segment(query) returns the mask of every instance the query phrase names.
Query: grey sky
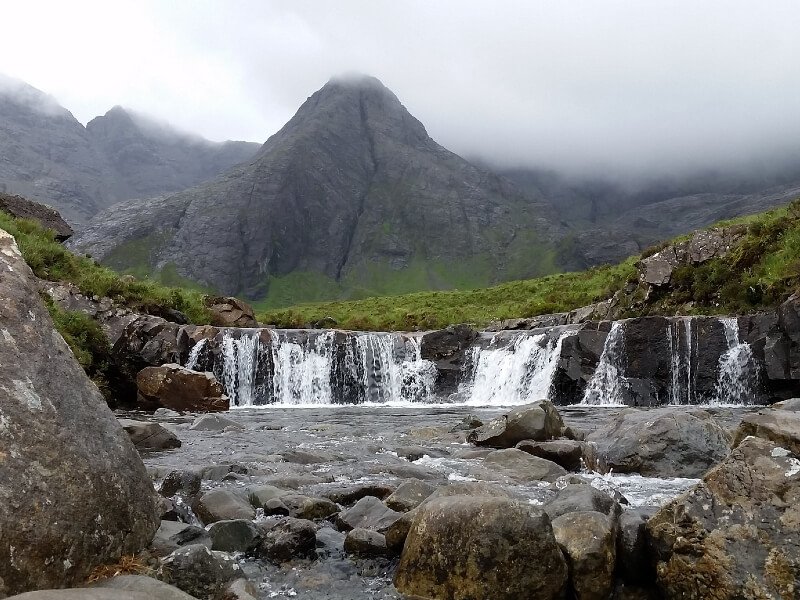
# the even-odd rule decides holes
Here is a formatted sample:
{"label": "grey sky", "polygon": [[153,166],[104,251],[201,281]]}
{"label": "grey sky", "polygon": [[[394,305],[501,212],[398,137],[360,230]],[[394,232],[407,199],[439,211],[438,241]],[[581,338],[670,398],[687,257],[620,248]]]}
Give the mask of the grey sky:
{"label": "grey sky", "polygon": [[1,5],[4,52],[0,54],[0,71],[51,93],[83,123],[118,103],[214,139],[264,140],[290,118],[301,102],[334,75],[354,70],[379,77],[442,144],[466,156],[481,156],[508,164],[637,170],[656,165],[669,169],[712,166],[753,158],[765,160],[800,149],[800,4],[795,0],[743,1],[739,0],[629,1],[590,0],[497,2],[493,1],[263,1],[43,1],[29,0]]}

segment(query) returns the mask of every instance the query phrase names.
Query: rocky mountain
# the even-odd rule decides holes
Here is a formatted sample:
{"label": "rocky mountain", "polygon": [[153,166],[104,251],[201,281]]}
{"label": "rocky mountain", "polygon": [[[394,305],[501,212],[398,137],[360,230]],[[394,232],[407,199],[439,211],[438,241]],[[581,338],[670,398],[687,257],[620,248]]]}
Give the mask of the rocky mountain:
{"label": "rocky mountain", "polygon": [[93,219],[71,245],[123,271],[167,274],[172,280],[191,281],[227,294],[240,294],[272,305],[324,298],[484,285],[500,280],[532,276],[557,270],[553,242],[563,235],[548,206],[520,193],[508,180],[474,166],[436,143],[390,90],[372,77],[333,79],[302,105],[294,117],[262,146],[256,157],[207,183],[167,197],[120,204]]}
{"label": "rocky mountain", "polygon": [[0,191],[38,200],[55,208],[72,224],[81,224],[99,211],[121,200],[177,191],[206,180],[251,157],[258,148],[257,144],[242,142],[215,143],[179,132],[116,107],[103,116],[95,119],[85,127],[51,97],[23,82],[0,76]]}

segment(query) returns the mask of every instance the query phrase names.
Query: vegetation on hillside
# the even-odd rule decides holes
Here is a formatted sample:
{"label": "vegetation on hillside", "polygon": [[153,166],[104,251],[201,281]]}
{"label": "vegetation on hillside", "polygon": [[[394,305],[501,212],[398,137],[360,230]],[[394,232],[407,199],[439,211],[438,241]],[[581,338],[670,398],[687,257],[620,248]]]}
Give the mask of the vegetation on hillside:
{"label": "vegetation on hillside", "polygon": [[[413,330],[437,328],[460,322],[483,326],[494,320],[569,311],[619,294],[619,318],[652,314],[734,314],[775,306],[796,290],[800,284],[800,199],[786,207],[721,223],[717,226],[739,226],[746,234],[725,257],[714,259],[701,265],[677,268],[666,292],[645,297],[645,287],[625,285],[639,282],[635,265],[640,257],[633,257],[618,265],[601,267],[582,272],[557,274],[529,280],[510,282],[488,288],[465,291],[427,292],[350,301],[304,304],[280,310],[270,310],[259,315],[259,321],[281,327],[300,327],[319,322],[335,323],[341,328],[375,330]],[[664,243],[642,252],[642,257],[650,256],[668,245]],[[671,242],[686,239],[688,234]]]}

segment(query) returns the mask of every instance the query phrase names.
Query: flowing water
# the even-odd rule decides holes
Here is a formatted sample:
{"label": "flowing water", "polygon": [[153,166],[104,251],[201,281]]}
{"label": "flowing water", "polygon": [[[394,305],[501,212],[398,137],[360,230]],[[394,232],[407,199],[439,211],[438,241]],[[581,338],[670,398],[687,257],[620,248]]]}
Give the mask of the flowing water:
{"label": "flowing water", "polygon": [[591,379],[587,385],[581,404],[588,405],[620,405],[624,403],[624,387],[625,383],[623,378],[624,366],[624,328],[622,322],[617,321],[612,324],[611,329],[607,337],[597,366]]}
{"label": "flowing water", "polygon": [[754,362],[752,349],[748,343],[740,341],[739,334],[738,319],[734,318],[720,319],[724,328],[728,349],[719,359],[718,375],[713,402],[720,405],[734,405],[753,404],[758,392],[758,382],[759,376],[757,367]]}

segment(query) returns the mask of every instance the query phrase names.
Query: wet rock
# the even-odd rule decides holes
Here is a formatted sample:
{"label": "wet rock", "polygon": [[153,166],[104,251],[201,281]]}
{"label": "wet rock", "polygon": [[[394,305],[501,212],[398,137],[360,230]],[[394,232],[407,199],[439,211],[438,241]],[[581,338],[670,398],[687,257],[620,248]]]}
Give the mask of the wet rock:
{"label": "wet rock", "polygon": [[469,431],[480,427],[485,424],[475,415],[469,414],[462,419],[458,424],[451,428],[450,432]]}
{"label": "wet rock", "polygon": [[120,424],[128,435],[136,448],[141,451],[151,451],[171,449],[180,447],[181,443],[175,434],[160,425],[156,423],[126,419],[119,419]]}
{"label": "wet rock", "polygon": [[647,541],[646,525],[648,520],[659,510],[654,507],[641,507],[625,510],[620,516],[618,523],[617,548],[617,566],[618,574],[627,582],[632,584],[647,585],[655,581],[655,571],[650,560],[650,553]]}
{"label": "wet rock", "polygon": [[229,584],[223,592],[221,600],[258,600],[259,593],[257,587],[250,581],[241,577]]}
{"label": "wet rock", "polygon": [[575,512],[596,512],[616,518],[620,515],[622,509],[618,502],[605,492],[586,484],[569,484],[559,491],[555,497],[544,505],[544,509],[553,521],[563,515]]}
{"label": "wet rock", "polygon": [[304,465],[319,464],[331,462],[335,459],[331,456],[326,454],[318,454],[298,449],[283,451],[280,455],[285,462]]}
{"label": "wet rock", "polygon": [[255,516],[255,510],[247,498],[239,493],[223,489],[215,489],[205,493],[192,505],[197,516],[203,523],[208,524],[223,520],[230,520],[241,519],[252,520]]}
{"label": "wet rock", "polygon": [[298,519],[291,517],[286,517],[273,522],[260,524],[262,539],[257,549],[258,555],[277,564],[284,563],[296,558],[314,558],[316,548],[316,533],[314,525],[311,521]]}
{"label": "wet rock", "polygon": [[[139,594],[152,600],[190,600],[194,597],[173,586],[167,584],[154,578],[140,575],[119,575],[111,578],[104,579],[92,584],[91,590],[117,591],[122,594],[127,593]],[[128,600],[127,596],[119,596],[125,600]]]}
{"label": "wet rock", "polygon": [[222,592],[229,583],[242,576],[240,566],[231,558],[222,552],[214,552],[204,545],[197,544],[179,548],[163,560],[158,572],[159,579],[177,587],[200,600],[215,600]]}
{"label": "wet rock", "polygon": [[268,502],[275,499],[279,499],[285,495],[292,493],[291,492],[272,485],[262,485],[248,488],[247,493],[250,501],[254,507],[261,508]]}
{"label": "wet rock", "polygon": [[192,544],[203,543],[208,540],[205,529],[188,524],[174,521],[162,520],[159,528],[156,533],[151,545],[157,555],[165,556],[182,546]]}
{"label": "wet rock", "polygon": [[401,458],[404,458],[412,462],[419,460],[425,456],[428,456],[432,458],[441,458],[449,455],[449,453],[440,449],[427,448],[420,446],[403,446],[395,449],[395,453]]}
{"label": "wet rock", "polygon": [[[559,440],[540,442],[536,442],[527,440],[517,443],[516,448],[534,456],[548,460],[557,464],[569,471],[579,471],[582,467],[582,461],[586,455],[592,453],[592,446],[584,442],[569,440]],[[588,464],[594,461],[588,458],[585,462]]]}
{"label": "wet rock", "polygon": [[198,416],[190,427],[191,430],[206,431],[242,430],[246,429],[243,425],[234,420],[220,415],[212,414]]}
{"label": "wet rock", "polygon": [[212,542],[211,549],[226,552],[248,552],[254,548],[260,540],[260,533],[252,521],[241,519],[229,520],[218,521],[211,524],[207,530]]}
{"label": "wet rock", "polygon": [[367,496],[373,496],[381,499],[385,499],[395,491],[395,486],[385,483],[376,482],[376,483],[355,484],[344,486],[328,487],[320,491],[320,495],[332,501],[345,506],[350,505]]}
{"label": "wet rock", "polygon": [[668,598],[712,598],[723,600],[738,598],[790,598],[796,593],[800,572],[800,461],[787,450],[768,440],[750,437],[742,441],[719,466],[707,473],[701,484],[664,506],[646,525],[656,560],[657,583]]}
{"label": "wet rock", "polygon": [[289,509],[289,514],[294,517],[301,519],[315,520],[320,519],[324,519],[339,512],[339,508],[337,504],[326,498],[316,498],[303,495],[290,493],[280,497],[280,501]]}
{"label": "wet rock", "polygon": [[434,361],[437,368],[437,388],[444,393],[456,390],[461,378],[465,354],[478,334],[471,326],[463,324],[458,324],[440,330],[429,332],[423,335],[420,342],[420,351],[422,359]]}
{"label": "wet rock", "polygon": [[614,576],[616,553],[616,529],[614,520],[603,514],[596,512],[574,512],[553,519],[552,526],[555,537],[565,554],[569,565],[570,579],[576,600],[607,600],[614,589]]}
{"label": "wet rock", "polygon": [[316,533],[316,539],[317,555],[321,557],[339,556],[344,554],[344,543],[346,535],[328,526],[319,528]]}
{"label": "wet rock", "polygon": [[259,327],[255,317],[253,309],[249,304],[235,297],[228,297],[208,296],[204,298],[204,303],[210,312],[212,317],[212,325],[220,327],[229,327],[250,328]]}
{"label": "wet rock", "polygon": [[137,399],[139,406],[146,409],[165,408],[183,412],[208,412],[227,411],[229,407],[229,398],[224,394],[224,389],[212,373],[203,373],[187,369],[177,364],[171,363],[160,366],[150,366],[143,369],[136,375],[136,383],[138,392]]}
{"label": "wet rock", "polygon": [[351,554],[363,556],[378,556],[388,553],[386,539],[384,535],[375,531],[359,528],[355,528],[347,533],[344,543],[344,549],[347,554]]}
{"label": "wet rock", "polygon": [[158,489],[160,495],[168,498],[179,494],[187,498],[193,498],[199,495],[202,481],[202,476],[199,472],[190,470],[173,470],[168,473],[163,480]]}
{"label": "wet rock", "polygon": [[517,408],[472,431],[467,437],[467,441],[480,446],[488,446],[498,448],[512,448],[519,442],[525,440],[543,441],[552,439],[559,436],[564,426],[560,416],[552,403],[546,400],[542,400],[531,404]]}
{"label": "wet rock", "polygon": [[13,237],[0,229],[0,380],[0,597],[35,588],[62,587],[82,583],[96,565],[115,562],[123,554],[137,553],[148,544],[159,525],[159,501],[139,456],[95,386],[86,375],[62,337],[56,331],[40,296],[37,280],[21,256]]}
{"label": "wet rock", "polygon": [[597,445],[598,465],[604,473],[611,470],[617,473],[637,473],[647,476],[672,477],[700,477],[712,466],[725,458],[729,448],[729,436],[708,412],[698,409],[663,408],[644,411],[630,410],[621,412],[609,424],[597,429],[588,438]]}
{"label": "wet rock", "polygon": [[336,518],[336,525],[342,531],[348,531],[355,528],[362,528],[384,533],[391,524],[400,518],[401,514],[387,507],[377,498],[368,496],[361,499],[351,508],[340,512]]}
{"label": "wet rock", "polygon": [[524,482],[531,481],[546,481],[551,482],[566,474],[565,470],[556,463],[534,456],[515,448],[493,451],[484,460],[484,465],[492,469],[499,469],[505,475],[516,481]]}
{"label": "wet rock", "polygon": [[770,409],[744,415],[734,435],[733,446],[737,446],[744,439],[748,436],[754,436],[772,441],[778,445],[786,448],[796,455],[800,455],[800,412]]}
{"label": "wet rock", "polygon": [[415,465],[402,462],[397,463],[370,465],[367,471],[372,474],[385,475],[393,476],[404,479],[436,480],[441,478],[441,473]]}
{"label": "wet rock", "polygon": [[425,502],[431,501],[437,499],[458,496],[476,496],[510,498],[518,498],[515,494],[504,488],[494,484],[482,482],[473,482],[465,481],[463,482],[451,482],[446,485],[439,487],[427,498]]}
{"label": "wet rock", "polygon": [[800,412],[800,398],[792,398],[771,405],[769,408],[779,410],[796,412]]}
{"label": "wet rock", "polygon": [[434,492],[435,487],[423,481],[412,479],[405,481],[384,501],[387,507],[398,512],[407,512],[417,507]]}
{"label": "wet rock", "polygon": [[202,468],[200,472],[203,480],[222,481],[229,473],[242,474],[248,474],[248,469],[244,465],[234,464],[224,464],[212,465]]}
{"label": "wet rock", "polygon": [[553,534],[549,519],[545,513],[523,503],[503,498],[457,496],[429,501],[419,508],[405,543],[394,580],[395,585],[401,593],[431,598],[491,598],[495,600],[515,600],[519,598],[533,598],[550,599],[561,598],[567,581],[567,565]]}
{"label": "wet rock", "polygon": [[414,509],[403,514],[393,523],[389,527],[384,533],[387,549],[393,553],[399,555],[402,551],[413,521],[419,509]]}
{"label": "wet rock", "polygon": [[271,498],[261,506],[261,508],[265,516],[289,516],[291,511],[280,498]]}

